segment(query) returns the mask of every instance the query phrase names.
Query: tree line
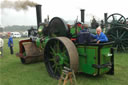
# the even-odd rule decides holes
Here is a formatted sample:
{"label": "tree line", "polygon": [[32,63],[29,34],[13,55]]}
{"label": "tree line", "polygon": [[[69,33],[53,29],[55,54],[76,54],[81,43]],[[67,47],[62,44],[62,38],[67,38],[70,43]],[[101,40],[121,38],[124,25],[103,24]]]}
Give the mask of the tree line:
{"label": "tree line", "polygon": [[23,26],[25,25],[20,26],[18,25],[14,25],[12,26],[8,26],[4,27],[4,32],[14,32],[15,31],[22,32],[26,31],[32,27],[35,29],[37,29],[37,26],[32,25],[34,26],[30,25],[31,26]]}

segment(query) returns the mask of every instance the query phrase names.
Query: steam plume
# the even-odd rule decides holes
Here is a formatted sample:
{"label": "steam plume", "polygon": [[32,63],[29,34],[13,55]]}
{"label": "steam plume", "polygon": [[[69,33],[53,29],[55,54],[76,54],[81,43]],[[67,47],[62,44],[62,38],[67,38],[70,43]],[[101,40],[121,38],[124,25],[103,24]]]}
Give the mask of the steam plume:
{"label": "steam plume", "polygon": [[25,1],[21,0],[23,1],[19,0],[14,2],[15,1],[11,1],[5,0],[1,2],[1,4],[0,8],[3,8],[1,9],[6,8],[12,8],[18,11],[21,10],[27,10],[29,6],[30,7],[36,7],[34,6],[38,4],[37,3],[27,0],[23,0]]}

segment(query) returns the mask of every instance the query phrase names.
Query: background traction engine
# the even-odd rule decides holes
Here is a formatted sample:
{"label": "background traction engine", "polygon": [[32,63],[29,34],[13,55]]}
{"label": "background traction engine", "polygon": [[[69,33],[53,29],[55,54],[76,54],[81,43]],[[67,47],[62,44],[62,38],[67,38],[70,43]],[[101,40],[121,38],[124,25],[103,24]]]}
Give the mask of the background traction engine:
{"label": "background traction engine", "polygon": [[113,47],[115,47],[117,51],[123,51],[127,52],[128,50],[128,24],[125,17],[122,15],[118,13],[113,13],[115,14],[112,14],[107,17],[106,15],[105,19],[106,17],[106,26],[107,30],[106,33],[109,39],[109,41],[114,41]]}

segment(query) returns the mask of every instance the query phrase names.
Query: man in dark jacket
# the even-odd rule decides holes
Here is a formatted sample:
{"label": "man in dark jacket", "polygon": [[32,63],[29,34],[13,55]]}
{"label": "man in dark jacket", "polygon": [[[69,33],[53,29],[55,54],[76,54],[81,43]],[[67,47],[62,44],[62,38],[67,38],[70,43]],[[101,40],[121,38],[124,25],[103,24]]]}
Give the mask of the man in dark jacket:
{"label": "man in dark jacket", "polygon": [[87,24],[83,24],[83,29],[81,30],[80,31],[77,36],[77,42],[81,44],[89,43],[91,40],[91,38],[90,33],[88,29],[88,25]]}
{"label": "man in dark jacket", "polygon": [[13,54],[13,38],[11,37],[11,33],[8,33],[8,46],[10,49],[10,53]]}

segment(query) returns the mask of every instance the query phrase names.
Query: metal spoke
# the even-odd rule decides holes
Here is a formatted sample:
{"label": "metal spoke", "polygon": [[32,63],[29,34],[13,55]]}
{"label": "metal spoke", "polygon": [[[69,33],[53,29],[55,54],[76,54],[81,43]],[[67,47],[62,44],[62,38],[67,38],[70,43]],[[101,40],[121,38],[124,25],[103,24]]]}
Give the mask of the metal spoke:
{"label": "metal spoke", "polygon": [[53,55],[51,56],[55,56],[53,52],[51,52],[49,53]]}
{"label": "metal spoke", "polygon": [[58,40],[56,44],[56,49],[57,53],[60,52],[60,45]]}
{"label": "metal spoke", "polygon": [[55,70],[54,68],[55,74],[57,72],[58,68],[58,63],[55,64]]}
{"label": "metal spoke", "polygon": [[65,62],[63,63],[67,66],[69,66],[69,63]]}
{"label": "metal spoke", "polygon": [[125,51],[125,48],[122,44],[121,46],[124,51]]}
{"label": "metal spoke", "polygon": [[116,45],[116,49],[118,49],[118,47],[120,46]]}
{"label": "metal spoke", "polygon": [[59,73],[61,74],[63,66],[60,66],[58,70]]}
{"label": "metal spoke", "polygon": [[123,38],[122,41],[127,41],[128,39],[128,38]]}
{"label": "metal spoke", "polygon": [[127,31],[124,31],[119,38],[122,39],[122,38],[126,32]]}
{"label": "metal spoke", "polygon": [[57,67],[55,66],[54,72],[56,73],[57,71]]}
{"label": "metal spoke", "polygon": [[128,47],[128,44],[124,43],[121,43],[126,47]]}
{"label": "metal spoke", "polygon": [[109,35],[113,38],[116,39],[116,37],[112,35]]}
{"label": "metal spoke", "polygon": [[114,22],[115,20],[115,19],[114,15],[112,15],[113,19]]}
{"label": "metal spoke", "polygon": [[123,17],[122,15],[118,20],[119,23],[120,21]]}
{"label": "metal spoke", "polygon": [[116,32],[117,32],[117,39],[119,37],[118,28]]}
{"label": "metal spoke", "polygon": [[64,60],[68,61],[68,57],[65,53],[64,58]]}
{"label": "metal spoke", "polygon": [[56,54],[55,50],[51,47],[49,48],[53,51],[49,53],[52,53],[55,57],[56,55]]}
{"label": "metal spoke", "polygon": [[65,55],[66,51],[65,49],[62,53],[63,57]]}
{"label": "metal spoke", "polygon": [[127,43],[128,45],[128,41],[126,40],[124,41],[123,42],[123,43]]}

